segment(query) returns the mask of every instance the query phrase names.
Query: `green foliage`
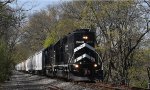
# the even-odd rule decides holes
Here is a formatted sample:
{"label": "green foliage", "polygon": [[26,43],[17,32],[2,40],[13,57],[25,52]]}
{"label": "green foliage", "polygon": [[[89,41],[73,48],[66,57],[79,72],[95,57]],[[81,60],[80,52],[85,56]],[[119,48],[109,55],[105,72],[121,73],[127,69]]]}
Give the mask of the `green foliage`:
{"label": "green foliage", "polygon": [[15,64],[17,64],[17,63],[27,59],[31,54],[30,50],[28,50],[30,49],[24,46],[26,45],[20,44],[15,46],[18,47],[16,49],[12,55],[12,57],[11,57]]}
{"label": "green foliage", "polygon": [[11,66],[11,63],[9,59],[9,55],[7,49],[6,45],[7,47],[6,43],[1,40],[0,43],[0,82],[4,81],[4,80],[8,79],[9,76],[11,72],[10,70]]}
{"label": "green foliage", "polygon": [[129,82],[130,86],[145,88],[147,88],[148,83],[148,79],[147,75],[146,66],[144,69],[143,65],[140,66],[139,64],[138,67],[134,67],[130,68],[129,73],[130,73],[129,76],[130,84]]}
{"label": "green foliage", "polygon": [[129,81],[130,86],[140,87],[145,88],[147,88],[148,82],[147,65],[148,67],[149,65],[149,56],[150,54],[149,49],[144,48],[144,49],[141,48],[137,50],[135,54],[134,52],[134,55],[132,59],[134,60],[134,62],[132,66],[129,70],[129,77],[130,83]]}
{"label": "green foliage", "polygon": [[51,32],[50,34],[46,39],[44,43],[44,47],[46,48],[52,44],[54,44],[55,43],[57,39],[57,35],[55,31]]}
{"label": "green foliage", "polygon": [[51,27],[51,33],[50,31],[47,35],[47,37],[44,42],[44,46],[45,48],[52,44],[56,43],[57,41],[65,35],[74,30],[76,30],[74,29],[78,27],[75,23],[75,22],[70,19],[61,19],[63,20],[59,20],[57,23],[53,24],[55,25],[55,27]]}

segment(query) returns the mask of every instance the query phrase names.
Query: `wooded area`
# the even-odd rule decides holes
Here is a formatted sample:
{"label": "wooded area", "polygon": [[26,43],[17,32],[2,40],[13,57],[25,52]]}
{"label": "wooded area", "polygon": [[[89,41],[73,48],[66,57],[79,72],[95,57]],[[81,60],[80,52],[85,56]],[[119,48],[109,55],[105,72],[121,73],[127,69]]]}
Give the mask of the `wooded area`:
{"label": "wooded area", "polygon": [[150,37],[149,33],[150,29],[150,0],[129,0],[121,1],[117,0],[105,1],[94,1],[90,0],[80,1],[75,1],[65,2],[60,5],[52,6],[48,5],[46,10],[44,9],[34,13],[28,17],[27,23],[26,20],[27,18],[25,13],[27,10],[20,8],[15,9],[10,7],[9,4],[15,0],[2,1],[0,0],[0,81],[3,81],[7,79],[11,73],[11,71],[16,63],[26,60],[28,57],[37,51],[49,46],[49,45],[54,43],[68,33],[76,29],[81,28],[89,28],[97,32],[97,45],[96,47],[97,51],[102,58],[104,65],[104,82],[108,83],[119,84],[123,84],[133,86],[142,87],[147,88],[148,78],[147,69],[150,65],[149,61],[150,57]]}

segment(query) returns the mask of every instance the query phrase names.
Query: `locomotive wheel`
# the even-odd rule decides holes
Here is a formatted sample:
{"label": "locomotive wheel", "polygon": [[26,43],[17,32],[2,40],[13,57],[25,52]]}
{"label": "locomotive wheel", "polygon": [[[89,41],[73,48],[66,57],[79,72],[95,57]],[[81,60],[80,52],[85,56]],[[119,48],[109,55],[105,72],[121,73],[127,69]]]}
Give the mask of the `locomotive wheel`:
{"label": "locomotive wheel", "polygon": [[67,72],[67,81],[70,81],[70,74],[71,73]]}
{"label": "locomotive wheel", "polygon": [[50,73],[52,74],[51,77],[53,80],[54,76],[54,72]]}
{"label": "locomotive wheel", "polygon": [[71,72],[70,74],[71,67],[69,65],[66,69],[67,73],[67,79],[68,81],[72,81]]}
{"label": "locomotive wheel", "polygon": [[54,78],[57,78],[58,77],[57,73],[57,69],[55,67],[53,74]]}

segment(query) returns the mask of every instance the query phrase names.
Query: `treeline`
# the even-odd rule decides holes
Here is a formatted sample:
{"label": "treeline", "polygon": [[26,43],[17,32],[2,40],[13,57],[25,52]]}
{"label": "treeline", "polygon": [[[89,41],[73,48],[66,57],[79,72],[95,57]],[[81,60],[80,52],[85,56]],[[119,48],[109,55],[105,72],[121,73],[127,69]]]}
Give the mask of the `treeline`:
{"label": "treeline", "polygon": [[[15,58],[15,62],[20,62],[26,59],[31,55],[37,51],[42,49],[44,47],[48,47],[49,45],[54,43],[68,33],[78,28],[88,28],[97,31],[97,44],[96,48],[104,63],[104,82],[108,82],[114,84],[118,84],[116,85],[122,84],[140,87],[147,87],[148,79],[146,68],[149,66],[150,50],[149,24],[150,20],[150,2],[147,0],[139,0],[133,1],[135,0],[119,1],[96,1],[86,0],[84,1],[73,1],[65,2],[60,5],[52,6],[48,5],[46,10],[44,9],[34,13],[29,16],[28,22],[24,24],[23,28],[19,28],[19,31],[16,33],[20,33],[18,39],[20,42],[14,45],[16,49],[12,51],[16,54],[12,57]],[[14,24],[17,25],[19,24]]]}
{"label": "treeline", "polygon": [[19,38],[21,34],[20,29],[22,21],[24,17],[23,12],[20,11],[23,9],[19,8],[15,9],[10,7],[9,4],[13,2],[15,0],[0,0],[0,82],[2,82],[6,80],[9,80],[9,78],[11,74],[11,70],[14,69],[15,61],[15,60],[19,58],[17,58],[15,53],[16,47],[15,47],[18,42],[19,42]]}

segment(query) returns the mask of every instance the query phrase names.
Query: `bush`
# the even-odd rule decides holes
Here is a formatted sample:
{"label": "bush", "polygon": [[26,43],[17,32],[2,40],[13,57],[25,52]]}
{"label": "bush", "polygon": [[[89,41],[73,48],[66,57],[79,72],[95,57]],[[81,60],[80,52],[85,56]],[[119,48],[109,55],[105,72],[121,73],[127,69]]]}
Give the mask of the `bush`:
{"label": "bush", "polygon": [[11,60],[9,60],[9,56],[7,47],[6,43],[1,40],[0,41],[0,82],[2,82],[7,79],[8,79],[11,73]]}

